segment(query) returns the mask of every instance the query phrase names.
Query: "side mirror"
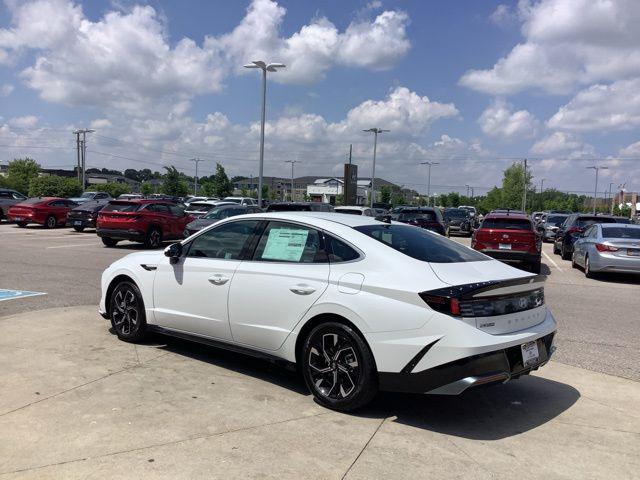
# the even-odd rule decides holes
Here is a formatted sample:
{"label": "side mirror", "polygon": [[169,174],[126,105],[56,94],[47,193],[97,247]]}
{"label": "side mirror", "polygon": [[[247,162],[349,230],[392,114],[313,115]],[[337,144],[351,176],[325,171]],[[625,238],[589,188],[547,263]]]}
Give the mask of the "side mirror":
{"label": "side mirror", "polygon": [[177,263],[183,251],[183,245],[180,243],[174,243],[165,248],[164,253],[165,256],[170,258],[170,263],[173,264]]}

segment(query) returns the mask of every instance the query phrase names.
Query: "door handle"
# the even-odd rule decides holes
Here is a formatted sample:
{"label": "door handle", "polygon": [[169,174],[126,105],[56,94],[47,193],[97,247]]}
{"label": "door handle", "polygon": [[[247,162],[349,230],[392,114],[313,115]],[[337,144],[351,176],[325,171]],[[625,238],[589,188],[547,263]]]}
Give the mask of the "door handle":
{"label": "door handle", "polygon": [[221,274],[216,274],[211,277],[207,278],[209,282],[215,285],[223,285],[227,283],[230,279],[230,278],[225,276]]}
{"label": "door handle", "polygon": [[311,294],[315,292],[315,289],[309,286],[305,285],[296,285],[291,287],[290,286],[290,291],[296,294],[301,295],[307,295]]}

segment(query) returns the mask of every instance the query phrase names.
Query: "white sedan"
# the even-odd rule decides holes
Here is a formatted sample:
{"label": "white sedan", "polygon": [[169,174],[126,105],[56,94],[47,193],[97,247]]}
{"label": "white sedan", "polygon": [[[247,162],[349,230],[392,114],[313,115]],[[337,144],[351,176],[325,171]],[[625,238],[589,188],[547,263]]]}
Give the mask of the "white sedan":
{"label": "white sedan", "polygon": [[139,341],[150,330],[238,351],[298,368],[318,403],[337,410],[353,410],[371,401],[379,390],[456,395],[473,386],[507,382],[546,364],[552,353],[556,322],[544,303],[543,277],[523,272],[431,232],[409,225],[379,222],[370,217],[320,212],[292,212],[244,215],[227,219],[161,251],[133,253],[115,262],[103,272],[100,313],[110,320],[120,340]]}

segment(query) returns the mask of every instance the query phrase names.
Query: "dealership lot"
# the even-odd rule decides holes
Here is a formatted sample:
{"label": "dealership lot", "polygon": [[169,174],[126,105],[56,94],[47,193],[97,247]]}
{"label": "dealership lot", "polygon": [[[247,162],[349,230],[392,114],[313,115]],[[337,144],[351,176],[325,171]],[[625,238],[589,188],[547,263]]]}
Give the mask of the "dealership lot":
{"label": "dealership lot", "polygon": [[0,401],[0,476],[23,478],[119,478],[138,476],[229,478],[374,478],[392,475],[396,478],[441,478],[444,474],[466,478],[518,477],[529,468],[552,478],[634,477],[639,467],[640,419],[636,406],[640,401],[640,329],[636,326],[639,279],[621,275],[592,281],[553,254],[549,244],[544,244],[543,273],[548,274],[546,297],[559,325],[555,360],[534,375],[499,387],[469,392],[461,397],[432,397],[384,394],[369,408],[348,416],[318,407],[295,374],[238,355],[160,337],[136,346],[119,342],[96,312],[101,271],[114,260],[142,247],[125,243],[114,249],[104,248],[95,234],[64,229],[19,228],[6,223],[0,224],[0,289],[39,292],[46,294],[0,301],[0,384],[5,385]]}

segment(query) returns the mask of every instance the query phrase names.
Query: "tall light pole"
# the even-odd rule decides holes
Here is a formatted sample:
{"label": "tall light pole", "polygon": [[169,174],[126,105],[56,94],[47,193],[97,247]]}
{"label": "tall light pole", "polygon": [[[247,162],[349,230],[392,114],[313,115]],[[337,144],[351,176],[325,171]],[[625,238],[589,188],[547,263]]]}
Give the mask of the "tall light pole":
{"label": "tall light pole", "polygon": [[439,162],[434,162],[427,161],[419,163],[422,165],[427,165],[428,167],[428,174],[427,191],[427,195],[428,207],[430,204],[430,187],[431,171],[431,167],[434,165],[439,165]]}
{"label": "tall light pole", "polygon": [[198,186],[198,167],[199,163],[204,160],[197,158],[192,158],[188,160],[194,162],[195,162],[195,173],[194,192],[194,196],[197,196]]}
{"label": "tall light pole", "polygon": [[366,132],[370,132],[374,133],[374,139],[373,162],[372,168],[371,187],[371,191],[370,206],[372,207],[375,200],[375,184],[374,186],[375,178],[376,155],[377,147],[377,140],[378,134],[391,131],[387,130],[373,127],[375,128],[367,129],[362,131]]}
{"label": "tall light pole", "polygon": [[471,185],[465,184],[465,186],[467,190],[466,196],[469,197],[470,186]]}
{"label": "tall light pole", "polygon": [[597,193],[598,177],[599,170],[605,170],[609,168],[610,167],[602,166],[589,166],[591,167],[586,167],[587,169],[591,169],[595,170],[595,181],[594,196],[593,213],[596,214],[597,197]]}
{"label": "tall light pole", "polygon": [[543,187],[545,179],[546,178],[541,178],[540,195],[540,208],[543,209],[544,209],[543,196],[543,191],[544,193]]}
{"label": "tall light pole", "polygon": [[285,68],[285,65],[281,63],[271,63],[267,64],[263,61],[253,61],[252,63],[243,65],[246,68],[257,68],[261,69],[263,74],[262,76],[263,80],[262,85],[262,106],[261,123],[260,146],[259,174],[258,189],[258,206],[262,208],[262,186],[263,182],[264,148],[264,136],[266,112],[266,90],[267,72],[276,72],[278,68]]}
{"label": "tall light pole", "polygon": [[300,161],[298,160],[288,160],[284,162],[286,163],[290,163],[291,165],[291,200],[293,203],[294,199],[294,166],[296,163],[300,163]]}
{"label": "tall light pole", "polygon": [[84,190],[86,183],[86,173],[85,175],[86,167],[86,134],[96,132],[92,129],[79,129],[73,132],[73,133],[77,135],[82,134],[81,147],[81,167],[82,171],[81,180],[82,189]]}

